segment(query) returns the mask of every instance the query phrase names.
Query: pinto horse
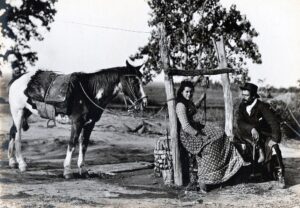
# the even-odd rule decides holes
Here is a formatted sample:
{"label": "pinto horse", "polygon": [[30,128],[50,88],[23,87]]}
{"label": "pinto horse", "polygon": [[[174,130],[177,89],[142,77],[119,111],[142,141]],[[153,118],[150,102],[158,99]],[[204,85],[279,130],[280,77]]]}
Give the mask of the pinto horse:
{"label": "pinto horse", "polygon": [[[77,143],[79,143],[79,151],[78,162],[79,174],[82,176],[88,176],[88,172],[84,161],[89,141],[90,136],[96,122],[100,119],[103,112],[108,103],[121,91],[132,103],[141,108],[146,106],[147,102],[147,98],[144,92],[141,79],[142,75],[139,70],[141,66],[136,67],[131,65],[126,61],[126,66],[104,69],[94,73],[73,73],[72,86],[71,94],[67,101],[68,110],[66,114],[68,115],[71,121],[71,134],[64,163],[64,177],[68,179],[72,177],[71,164],[72,154],[74,151]],[[21,130],[26,131],[29,127],[26,119],[32,114],[40,115],[35,104],[38,99],[34,96],[28,96],[28,89],[38,82],[39,87],[35,87],[35,90],[45,94],[42,86],[46,85],[40,76],[43,71],[40,70],[36,72],[29,72],[24,74],[12,81],[9,91],[9,101],[11,113],[13,120],[13,124],[10,131],[10,138],[8,154],[10,168],[18,166],[21,172],[26,171],[27,165],[21,153]]]}

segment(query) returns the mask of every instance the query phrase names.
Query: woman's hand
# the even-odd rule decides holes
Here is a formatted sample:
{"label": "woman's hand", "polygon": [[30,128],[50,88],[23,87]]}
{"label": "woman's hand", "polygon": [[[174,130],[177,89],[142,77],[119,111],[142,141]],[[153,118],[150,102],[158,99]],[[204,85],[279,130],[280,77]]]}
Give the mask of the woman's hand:
{"label": "woman's hand", "polygon": [[196,134],[196,136],[201,135],[202,136],[206,136],[206,135],[202,130],[198,130]]}

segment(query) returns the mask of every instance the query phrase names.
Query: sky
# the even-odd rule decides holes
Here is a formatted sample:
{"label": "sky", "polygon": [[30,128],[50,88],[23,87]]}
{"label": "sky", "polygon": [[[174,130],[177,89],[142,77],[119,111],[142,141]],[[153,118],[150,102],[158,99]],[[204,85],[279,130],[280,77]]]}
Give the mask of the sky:
{"label": "sky", "polygon": [[[57,10],[55,21],[51,27],[51,31],[44,33],[45,40],[41,42],[31,42],[32,48],[38,52],[39,59],[35,67],[42,68],[69,73],[76,71],[95,71],[99,69],[124,65],[127,58],[136,52],[138,48],[146,44],[150,35],[149,33],[150,29],[147,24],[150,10],[145,0],[59,0],[56,6]],[[300,23],[296,21],[300,19],[300,0],[221,0],[221,3],[227,8],[232,4],[236,4],[241,13],[246,15],[249,20],[259,33],[259,37],[253,40],[258,44],[262,57],[263,64],[259,65],[249,63],[249,73],[252,82],[258,84],[258,79],[265,80],[263,84],[269,84],[276,87],[284,87],[297,86],[297,81],[300,77]],[[156,80],[163,81],[162,76],[159,76]]]}

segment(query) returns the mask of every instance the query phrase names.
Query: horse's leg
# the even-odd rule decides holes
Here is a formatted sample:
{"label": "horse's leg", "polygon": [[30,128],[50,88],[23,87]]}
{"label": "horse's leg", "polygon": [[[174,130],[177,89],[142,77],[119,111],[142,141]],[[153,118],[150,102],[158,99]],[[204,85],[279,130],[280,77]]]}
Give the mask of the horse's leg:
{"label": "horse's leg", "polygon": [[25,131],[29,128],[26,119],[30,116],[31,112],[29,111],[36,112],[38,111],[33,109],[31,104],[27,103],[28,97],[24,93],[25,89],[26,89],[31,77],[35,72],[29,72],[16,80],[12,83],[9,89],[9,101],[10,109],[14,124],[11,129],[10,134],[11,139],[9,145],[9,151],[8,151],[10,162],[10,166],[14,166],[15,161],[14,160],[14,154],[16,157],[16,159],[19,164],[19,168],[21,171],[25,171],[27,166],[22,156],[21,151],[21,134],[22,126]]}
{"label": "horse's leg", "polygon": [[15,137],[17,130],[16,131],[16,126],[13,124],[10,130],[9,138],[8,155],[9,163],[9,167],[14,168],[18,167],[17,166],[17,162],[15,158]]}
{"label": "horse's leg", "polygon": [[83,127],[83,131],[81,136],[79,140],[79,151],[78,162],[77,164],[79,169],[79,173],[80,175],[85,177],[88,176],[88,172],[86,167],[85,164],[85,154],[87,150],[88,145],[90,136],[95,124],[95,122],[91,122]]}
{"label": "horse's leg", "polygon": [[[23,118],[22,125],[23,131],[27,131],[29,129],[28,120],[27,120],[30,116],[31,114],[32,116],[32,113],[29,109],[25,108],[24,109]],[[37,110],[33,109],[30,109],[35,113],[36,113],[37,116],[38,114]]]}
{"label": "horse's leg", "polygon": [[66,179],[70,179],[72,177],[72,173],[71,166],[72,155],[75,149],[76,145],[76,144],[78,141],[79,136],[82,129],[82,122],[81,122],[78,120],[75,121],[73,120],[72,119],[71,135],[67,150],[66,157],[64,161],[64,176]]}
{"label": "horse's leg", "polygon": [[14,123],[16,128],[15,141],[15,151],[16,159],[19,165],[19,170],[22,172],[26,171],[27,164],[25,162],[22,155],[21,150],[21,132],[23,116],[23,109],[16,109],[15,111],[11,111]]}

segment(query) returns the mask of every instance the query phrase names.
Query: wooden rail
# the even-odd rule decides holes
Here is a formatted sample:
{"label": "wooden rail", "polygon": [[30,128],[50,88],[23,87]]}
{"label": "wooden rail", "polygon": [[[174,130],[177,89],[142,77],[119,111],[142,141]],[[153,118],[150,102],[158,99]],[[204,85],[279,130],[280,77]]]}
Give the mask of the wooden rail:
{"label": "wooden rail", "polygon": [[170,69],[165,72],[168,73],[169,76],[176,76],[174,75],[181,76],[192,76],[209,75],[215,75],[227,73],[233,73],[235,70],[231,68],[219,68],[215,69],[210,69],[192,70],[193,71],[186,70]]}

